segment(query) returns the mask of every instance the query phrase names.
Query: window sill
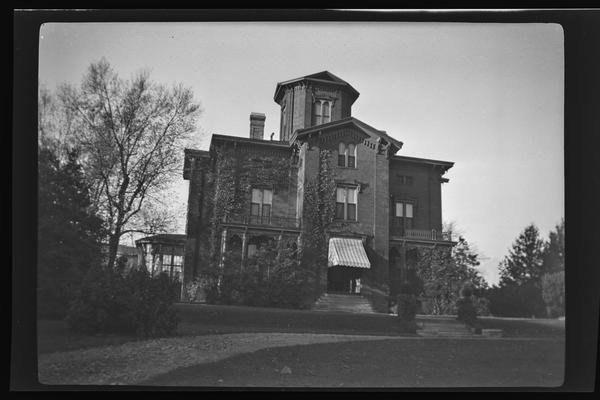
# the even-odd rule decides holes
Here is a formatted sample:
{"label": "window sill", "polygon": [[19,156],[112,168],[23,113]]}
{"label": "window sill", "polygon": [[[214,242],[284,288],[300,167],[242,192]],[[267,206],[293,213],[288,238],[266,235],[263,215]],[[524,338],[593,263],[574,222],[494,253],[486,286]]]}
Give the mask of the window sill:
{"label": "window sill", "polygon": [[359,169],[357,167],[353,167],[339,166],[338,164],[337,168],[342,169],[346,169],[355,170]]}

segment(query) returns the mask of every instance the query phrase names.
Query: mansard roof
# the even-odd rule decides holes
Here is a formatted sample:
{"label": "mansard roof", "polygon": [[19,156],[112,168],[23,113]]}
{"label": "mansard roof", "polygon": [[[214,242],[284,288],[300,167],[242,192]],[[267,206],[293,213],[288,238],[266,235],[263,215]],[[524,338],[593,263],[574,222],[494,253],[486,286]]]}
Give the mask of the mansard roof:
{"label": "mansard roof", "polygon": [[279,103],[280,99],[284,92],[282,89],[289,85],[294,84],[298,82],[305,81],[318,82],[342,86],[348,89],[352,96],[352,104],[359,97],[360,93],[347,82],[328,71],[323,71],[297,78],[282,82],[277,83],[276,89],[274,95],[275,102]]}
{"label": "mansard roof", "polygon": [[391,154],[394,154],[403,147],[403,142],[397,140],[388,135],[385,131],[377,129],[353,117],[349,117],[324,124],[317,125],[307,128],[296,130],[290,141],[292,144],[295,140],[304,138],[315,132],[324,131],[349,125],[355,126],[370,136],[374,136],[383,140],[384,144],[390,144],[391,148]]}

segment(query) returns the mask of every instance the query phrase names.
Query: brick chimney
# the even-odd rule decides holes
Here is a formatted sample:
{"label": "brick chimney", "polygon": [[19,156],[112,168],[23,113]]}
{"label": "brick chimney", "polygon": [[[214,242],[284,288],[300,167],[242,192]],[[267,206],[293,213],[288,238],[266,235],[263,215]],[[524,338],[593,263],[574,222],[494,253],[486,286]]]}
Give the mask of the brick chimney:
{"label": "brick chimney", "polygon": [[255,139],[259,139],[264,140],[264,128],[266,116],[262,113],[251,112],[250,117],[250,138]]}

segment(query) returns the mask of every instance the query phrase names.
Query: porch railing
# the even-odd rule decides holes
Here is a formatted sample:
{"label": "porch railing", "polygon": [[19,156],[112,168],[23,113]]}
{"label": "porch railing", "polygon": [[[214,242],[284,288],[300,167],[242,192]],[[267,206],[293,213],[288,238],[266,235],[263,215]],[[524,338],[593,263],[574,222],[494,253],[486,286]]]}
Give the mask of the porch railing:
{"label": "porch railing", "polygon": [[424,240],[439,241],[452,241],[452,232],[448,231],[446,232],[434,230],[410,229],[403,229],[396,227],[392,227],[391,235],[408,239]]}
{"label": "porch railing", "polygon": [[300,228],[300,219],[284,217],[266,216],[260,216],[240,214],[231,214],[225,216],[222,222],[224,223],[244,225],[255,226],[263,226],[287,228]]}

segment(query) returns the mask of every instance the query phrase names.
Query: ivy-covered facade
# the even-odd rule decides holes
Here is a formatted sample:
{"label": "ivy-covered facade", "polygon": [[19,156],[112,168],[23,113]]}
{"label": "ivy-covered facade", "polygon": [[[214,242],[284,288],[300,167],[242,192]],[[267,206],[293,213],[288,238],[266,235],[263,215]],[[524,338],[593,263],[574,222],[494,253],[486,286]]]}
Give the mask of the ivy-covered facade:
{"label": "ivy-covered facade", "polygon": [[386,299],[397,294],[401,283],[409,279],[414,249],[419,247],[450,246],[454,244],[449,233],[442,231],[441,184],[449,181],[442,176],[454,163],[445,161],[409,157],[397,154],[404,147],[402,142],[352,116],[352,105],[360,95],[351,85],[326,71],[276,84],[274,100],[281,107],[279,140],[264,136],[264,114],[250,114],[250,134],[245,137],[213,134],[208,151],[186,149],[183,176],[189,183],[189,191],[184,270],[184,282],[193,282],[224,268],[226,257],[237,254],[235,267],[242,271],[262,246],[291,250],[291,254],[314,253],[314,262],[318,277],[315,282],[315,293],[340,292],[359,294],[371,298],[376,309],[387,311]]}

